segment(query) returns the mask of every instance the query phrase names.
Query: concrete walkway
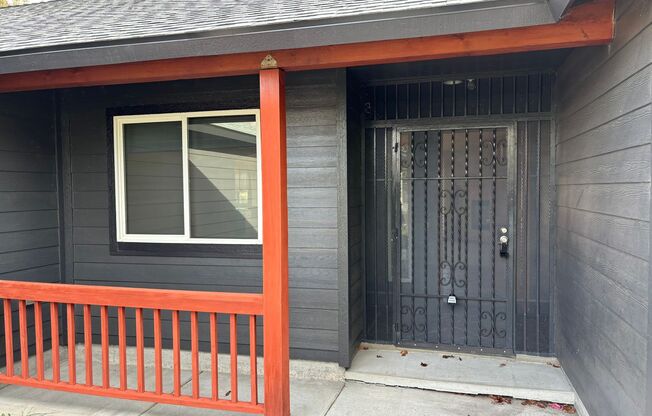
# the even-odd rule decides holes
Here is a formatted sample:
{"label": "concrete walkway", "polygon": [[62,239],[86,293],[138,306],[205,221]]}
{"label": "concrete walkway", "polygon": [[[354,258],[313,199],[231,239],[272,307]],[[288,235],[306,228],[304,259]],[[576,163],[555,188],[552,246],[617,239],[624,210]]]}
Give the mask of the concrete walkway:
{"label": "concrete walkway", "polygon": [[502,395],[522,399],[539,400],[571,404],[575,404],[575,393],[562,370],[555,363],[555,359],[528,358],[515,358],[434,351],[412,350],[402,350],[389,346],[363,349],[357,352],[350,369],[344,374],[347,380],[367,382],[392,386],[409,387],[455,393],[493,395]]}
{"label": "concrete walkway", "polygon": [[[510,404],[494,404],[490,398],[483,396],[471,396],[414,389],[373,385],[356,382],[346,382],[303,380],[294,380],[291,386],[292,416],[461,416],[527,416],[564,415],[561,411],[522,405],[521,401],[515,400]],[[224,416],[241,414],[143,402],[121,400],[34,389],[14,386],[8,386],[0,390],[0,414],[15,416],[193,416]]]}

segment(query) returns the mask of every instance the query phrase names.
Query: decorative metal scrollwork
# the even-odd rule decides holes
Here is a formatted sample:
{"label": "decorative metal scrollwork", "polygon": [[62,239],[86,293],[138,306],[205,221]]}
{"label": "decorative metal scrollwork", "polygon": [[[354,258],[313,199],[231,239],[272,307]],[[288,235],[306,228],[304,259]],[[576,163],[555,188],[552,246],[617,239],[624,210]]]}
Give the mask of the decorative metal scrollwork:
{"label": "decorative metal scrollwork", "polygon": [[464,275],[467,267],[465,263],[460,261],[456,262],[454,265],[445,260],[440,263],[440,283],[443,285],[447,285],[453,282],[455,286],[460,287],[466,286],[466,279],[458,279],[458,272]]}
{"label": "decorative metal scrollwork", "polygon": [[[401,332],[404,333],[412,332],[414,327],[414,331],[423,333],[426,329],[425,321],[426,317],[426,312],[425,307],[412,307],[408,305],[403,305],[401,308]],[[417,316],[421,316],[424,323],[417,323]],[[407,315],[408,323],[405,323],[406,320],[405,315]]]}
{"label": "decorative metal scrollwork", "polygon": [[452,212],[454,212],[459,215],[465,215],[467,212],[467,206],[459,201],[464,202],[467,194],[466,190],[458,190],[453,193],[447,190],[441,190],[441,215],[447,215]]}
{"label": "decorative metal scrollwork", "polygon": [[495,334],[496,337],[503,338],[506,336],[506,329],[497,330],[497,321],[506,321],[507,316],[506,313],[502,312],[495,313],[495,315],[487,311],[483,311],[481,315],[481,320],[488,320],[490,324],[490,328],[483,328],[481,331],[481,336],[486,337]]}
{"label": "decorative metal scrollwork", "polygon": [[506,138],[502,138],[497,140],[496,144],[495,155],[494,154],[494,145],[491,141],[487,141],[483,142],[482,147],[482,164],[485,166],[491,166],[494,162],[494,157],[497,165],[501,166],[505,166],[507,163],[507,142]]}

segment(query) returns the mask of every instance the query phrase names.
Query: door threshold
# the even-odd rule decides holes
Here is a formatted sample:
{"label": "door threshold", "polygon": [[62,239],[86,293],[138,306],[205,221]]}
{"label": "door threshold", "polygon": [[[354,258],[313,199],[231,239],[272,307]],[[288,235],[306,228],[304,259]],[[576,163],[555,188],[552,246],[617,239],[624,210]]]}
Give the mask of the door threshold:
{"label": "door threshold", "polygon": [[498,395],[524,399],[570,404],[575,404],[576,397],[573,388],[554,358],[544,362],[523,360],[516,357],[502,357],[461,353],[398,348],[391,345],[382,345],[372,349],[367,343],[357,353],[350,367],[345,373],[345,379],[375,384],[476,395]]}

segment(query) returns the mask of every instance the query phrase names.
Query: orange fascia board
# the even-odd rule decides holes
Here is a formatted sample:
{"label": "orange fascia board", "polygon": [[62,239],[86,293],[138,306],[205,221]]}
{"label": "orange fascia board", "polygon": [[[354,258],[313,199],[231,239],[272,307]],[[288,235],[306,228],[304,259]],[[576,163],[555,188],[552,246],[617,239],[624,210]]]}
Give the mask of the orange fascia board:
{"label": "orange fascia board", "polygon": [[182,58],[64,69],[47,70],[0,75],[0,92],[8,92],[89,86],[122,84],[254,74],[260,69],[261,60],[271,53],[280,67],[287,71],[296,71],[427,60],[466,56],[477,56],[608,44],[614,37],[614,0],[594,0],[572,8],[558,23],[543,25],[438,36],[357,43],[307,48],[212,56]]}

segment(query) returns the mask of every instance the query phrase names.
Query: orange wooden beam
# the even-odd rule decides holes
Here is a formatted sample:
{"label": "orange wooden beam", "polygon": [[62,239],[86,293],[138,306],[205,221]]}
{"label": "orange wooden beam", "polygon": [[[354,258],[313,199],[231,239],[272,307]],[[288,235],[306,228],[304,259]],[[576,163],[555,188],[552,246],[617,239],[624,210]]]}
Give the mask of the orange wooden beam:
{"label": "orange wooden beam", "polygon": [[289,416],[289,316],[288,275],[288,224],[287,201],[286,125],[284,72],[278,69],[266,69],[260,71],[260,106],[263,228],[263,298],[264,320],[264,364],[265,414],[271,416]]}
{"label": "orange wooden beam", "polygon": [[285,71],[292,71],[414,61],[465,56],[476,56],[606,44],[612,40],[614,29],[614,0],[593,0],[571,9],[559,23],[526,27],[417,38],[369,42],[275,51],[172,59],[76,68],[39,71],[0,75],[0,92],[5,92],[74,87],[119,84],[253,74],[259,69],[261,60],[270,52]]}

